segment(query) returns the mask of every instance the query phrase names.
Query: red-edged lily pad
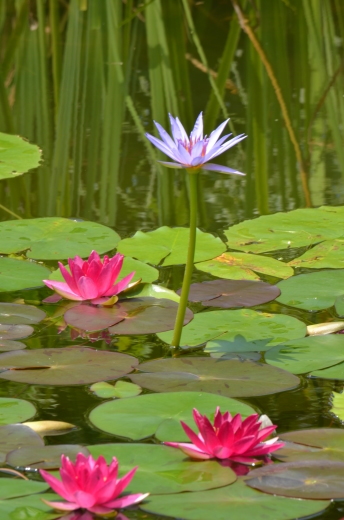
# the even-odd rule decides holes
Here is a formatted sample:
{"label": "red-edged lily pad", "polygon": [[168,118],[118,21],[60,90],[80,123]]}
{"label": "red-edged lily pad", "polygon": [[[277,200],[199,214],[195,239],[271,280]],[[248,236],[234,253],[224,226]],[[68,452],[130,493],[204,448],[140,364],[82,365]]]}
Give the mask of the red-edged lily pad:
{"label": "red-edged lily pad", "polygon": [[59,348],[8,352],[0,355],[0,377],[12,381],[46,385],[83,385],[99,381],[113,380],[128,374],[138,363],[137,359],[131,356],[115,352],[99,351],[83,347],[71,347],[69,348]]}
{"label": "red-edged lily pad", "polygon": [[285,446],[274,453],[274,457],[282,461],[289,462],[304,460],[323,460],[342,461],[344,464],[344,430],[336,428],[317,428],[315,429],[308,429],[288,432],[280,435],[281,440],[286,442]]}
{"label": "red-edged lily pad", "polygon": [[5,462],[6,454],[23,446],[30,448],[37,447],[40,449],[44,446],[44,442],[40,436],[27,426],[20,424],[10,424],[6,425],[0,426],[0,463]]}
{"label": "red-edged lily pad", "polygon": [[[276,299],[280,294],[280,290],[275,286],[261,281],[243,280],[225,280],[215,280],[192,284],[190,288],[189,300],[195,302],[201,302],[205,306],[228,308],[241,307],[251,307]],[[180,290],[176,292],[180,293]]]}

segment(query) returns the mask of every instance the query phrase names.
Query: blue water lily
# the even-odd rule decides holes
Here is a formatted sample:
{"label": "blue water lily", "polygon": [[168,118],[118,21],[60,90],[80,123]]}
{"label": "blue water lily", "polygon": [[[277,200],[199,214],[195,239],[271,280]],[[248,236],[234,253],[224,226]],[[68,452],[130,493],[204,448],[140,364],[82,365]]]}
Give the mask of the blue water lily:
{"label": "blue water lily", "polygon": [[231,134],[220,137],[229,119],[220,124],[208,137],[203,135],[203,113],[201,112],[196,121],[189,138],[178,117],[174,118],[169,114],[173,139],[170,136],[160,124],[154,121],[162,141],[146,132],[146,137],[159,149],[176,162],[171,162],[159,161],[165,166],[173,168],[184,168],[196,170],[202,169],[220,172],[220,173],[244,175],[243,173],[231,168],[211,163],[209,161],[234,146],[246,137],[246,134],[241,134],[227,141]]}

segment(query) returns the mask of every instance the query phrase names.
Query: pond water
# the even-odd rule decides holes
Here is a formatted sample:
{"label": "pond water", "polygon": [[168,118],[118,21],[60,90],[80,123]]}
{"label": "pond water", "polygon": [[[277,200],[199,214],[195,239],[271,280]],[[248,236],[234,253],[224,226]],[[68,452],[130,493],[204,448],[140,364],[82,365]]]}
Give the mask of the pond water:
{"label": "pond water", "polygon": [[[189,133],[199,112],[204,111],[205,131],[209,133],[221,122],[230,116],[230,131],[237,135],[245,132],[249,137],[219,158],[218,162],[247,173],[244,178],[212,172],[201,172],[198,185],[199,205],[198,228],[227,242],[225,231],[243,221],[283,211],[344,204],[344,151],[343,143],[344,99],[343,84],[344,6],[340,0],[271,0],[247,1],[208,0],[188,2],[184,0],[152,0],[144,2],[112,0],[29,1],[0,2],[1,69],[0,74],[0,130],[5,133],[18,134],[41,148],[44,157],[40,167],[14,179],[1,180],[0,221],[54,216],[99,223],[116,231],[123,240],[139,230],[148,232],[163,226],[189,226],[187,178],[183,170],[166,169],[155,161],[166,159],[144,138],[144,132],[154,133],[153,118],[168,129],[168,112],[179,116]],[[55,386],[0,380],[0,396],[28,400],[38,409],[34,420],[58,420],[72,423],[78,428],[62,436],[45,436],[46,445],[72,444],[87,445],[129,441],[94,427],[89,418],[90,411],[105,400],[91,392],[89,384]],[[300,385],[288,391],[239,399],[265,414],[278,426],[278,433],[319,427],[342,428],[342,421],[330,412],[332,391],[343,392],[343,381],[300,374]],[[61,329],[61,321],[50,319],[34,325],[34,334],[21,340],[30,351],[79,345],[134,356],[141,362],[175,356],[168,343],[155,334],[112,335],[110,343],[71,337],[71,328]],[[253,306],[253,310],[290,316],[308,325],[340,320],[332,304],[316,310],[294,307],[281,300]],[[52,317],[57,306],[40,303],[52,292],[44,287],[1,293],[1,302],[32,304]],[[159,277],[156,283],[175,291],[181,287],[184,265],[158,265]],[[288,248],[265,249],[264,255],[288,262],[308,251],[315,241]],[[335,520],[344,516],[344,502],[338,501],[316,517],[323,520]],[[194,271],[193,282],[216,280],[218,276],[199,269]],[[161,516],[138,510],[125,513],[131,519],[157,519]],[[179,357],[210,356],[201,349],[192,349]],[[273,285],[282,279],[265,272],[259,278]],[[312,267],[297,267],[296,275],[318,272]],[[57,258],[41,262],[51,270],[57,268]],[[196,313],[204,309],[199,302],[189,306]],[[341,239],[328,228],[329,238]],[[141,442],[158,443],[153,436]],[[307,232],[307,223],[295,233]],[[144,387],[143,394],[153,391]]]}

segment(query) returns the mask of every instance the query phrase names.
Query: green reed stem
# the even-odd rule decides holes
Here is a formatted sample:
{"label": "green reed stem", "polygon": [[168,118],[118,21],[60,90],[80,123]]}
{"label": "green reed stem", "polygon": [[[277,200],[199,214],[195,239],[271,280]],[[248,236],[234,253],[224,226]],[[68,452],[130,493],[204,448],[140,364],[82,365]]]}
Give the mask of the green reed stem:
{"label": "green reed stem", "polygon": [[193,270],[196,241],[197,217],[197,185],[198,175],[191,170],[187,170],[188,174],[189,182],[190,212],[190,230],[187,259],[180,298],[174,330],[172,341],[172,347],[179,347],[185,315],[187,305]]}

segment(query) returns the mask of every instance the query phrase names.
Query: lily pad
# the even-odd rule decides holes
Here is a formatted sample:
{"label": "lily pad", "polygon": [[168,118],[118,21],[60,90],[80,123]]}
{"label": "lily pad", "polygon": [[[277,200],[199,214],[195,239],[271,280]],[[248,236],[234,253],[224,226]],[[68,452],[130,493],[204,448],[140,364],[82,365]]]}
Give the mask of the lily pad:
{"label": "lily pad", "polygon": [[38,167],[41,159],[41,150],[35,145],[30,143],[19,136],[7,134],[0,132],[0,179],[12,178],[22,174],[33,168]]}
{"label": "lily pad", "polygon": [[[172,228],[164,226],[153,231],[145,233],[140,231],[136,232],[132,238],[127,238],[120,241],[117,247],[118,251],[123,254],[154,265],[162,264],[166,266],[186,263],[187,252],[189,239],[189,229],[180,227]],[[213,258],[218,256],[226,250],[225,244],[219,239],[208,233],[205,233],[197,229],[196,240],[195,262],[199,262]]]}
{"label": "lily pad", "polygon": [[2,302],[0,304],[0,322],[3,324],[34,324],[38,323],[44,319],[46,315],[44,311],[32,305],[28,305]]}
{"label": "lily pad", "polygon": [[226,308],[243,307],[249,307],[262,304],[275,299],[280,294],[280,290],[275,286],[264,282],[247,280],[213,280],[200,283],[196,283],[191,285],[188,299],[193,302],[202,302],[202,305],[209,306]]}
{"label": "lily pad", "polygon": [[204,262],[196,263],[196,269],[209,273],[216,277],[235,280],[259,280],[257,273],[285,279],[293,275],[294,271],[290,266],[280,261],[270,257],[256,255],[245,253],[227,252],[214,259]]}
{"label": "lily pad", "polygon": [[286,443],[284,447],[274,453],[273,457],[284,462],[291,462],[303,460],[319,460],[340,461],[344,463],[344,430],[333,428],[315,428],[288,432],[280,435],[280,439]]}
{"label": "lily pad", "polygon": [[13,423],[19,423],[25,421],[34,416],[36,412],[36,408],[29,402],[25,400],[15,398],[5,397],[0,397],[0,425],[5,425]]}
{"label": "lily pad", "polygon": [[292,462],[280,464],[273,464],[253,470],[250,474],[249,478],[245,481],[247,485],[261,491],[275,495],[280,495],[297,498],[310,499],[327,499],[344,498],[344,461],[332,461],[326,460],[322,461],[302,460],[297,462]]}
{"label": "lily pad", "polygon": [[179,295],[174,291],[160,285],[150,284],[146,283],[142,283],[127,292],[123,293],[123,298],[121,299],[126,299],[140,297],[151,297],[161,299],[168,299],[179,303],[180,299]]}
{"label": "lily pad", "polygon": [[327,240],[319,244],[307,251],[299,257],[289,262],[288,266],[307,268],[314,268],[318,269],[327,268],[333,268],[335,269],[344,267],[344,239],[335,239],[333,240]]}
{"label": "lily pad", "polygon": [[84,385],[99,381],[116,379],[131,372],[138,362],[134,357],[116,352],[100,351],[82,347],[72,347],[68,348],[59,348],[8,352],[0,355],[0,378],[12,381],[46,385]]}
{"label": "lily pad", "polygon": [[185,441],[189,440],[180,424],[181,419],[191,427],[195,427],[192,415],[192,409],[197,408],[201,414],[205,414],[209,417],[213,418],[217,405],[221,408],[222,412],[229,411],[233,414],[240,413],[244,418],[255,412],[251,407],[239,401],[218,395],[208,393],[182,392],[147,394],[125,400],[114,400],[99,405],[91,411],[89,418],[92,424],[102,430],[117,436],[129,438],[133,440],[139,440],[155,435],[159,441]]}
{"label": "lily pad", "polygon": [[0,352],[17,350],[21,350],[26,348],[26,346],[24,343],[16,341],[2,339],[1,341],[0,339]]}
{"label": "lily pad", "polygon": [[282,345],[278,345],[269,350],[265,356],[267,363],[295,374],[302,374],[328,367],[335,365],[344,361],[344,335],[335,335],[313,336],[289,341]]}
{"label": "lily pad", "polygon": [[341,421],[344,422],[344,394],[333,391],[332,396],[331,402],[332,404],[330,411],[333,414]]}
{"label": "lily pad", "polygon": [[170,495],[162,495],[150,496],[140,505],[140,509],[158,515],[168,515],[175,518],[187,520],[227,520],[231,518],[243,520],[287,520],[314,515],[327,507],[330,503],[329,501],[309,500],[298,500],[261,493],[245,485],[239,478],[235,484],[208,491]]}
{"label": "lily pad", "polygon": [[27,426],[20,424],[9,424],[0,426],[0,464],[5,462],[7,453],[8,453],[21,447],[21,446],[38,447],[43,447],[44,443],[40,436]]}
{"label": "lily pad", "polygon": [[[81,304],[68,310],[64,316],[64,318],[67,324],[80,330],[93,331],[107,328],[111,334],[122,334],[126,335],[135,334],[146,334],[169,330],[173,329],[176,317],[178,305],[173,301],[165,299],[160,299],[145,297],[143,298],[133,298],[119,301],[112,308],[104,308]],[[184,324],[187,324],[193,317],[193,313],[187,308]]]}
{"label": "lily pad", "polygon": [[328,308],[334,305],[337,296],[343,294],[344,278],[344,269],[340,270],[326,270],[308,274],[303,274],[281,281],[277,285],[281,291],[281,295],[277,299],[277,301],[286,305],[312,311],[316,311]]}
{"label": "lily pad", "polygon": [[338,316],[343,317],[344,315],[344,294],[342,294],[338,296],[337,297],[335,300],[335,309]]}
{"label": "lily pad", "polygon": [[264,364],[260,364],[247,360],[243,362],[235,359],[228,360],[200,357],[185,357],[181,358],[171,358],[159,360],[155,360],[141,364],[136,368],[144,373],[129,376],[133,382],[156,392],[166,392],[184,390],[198,392],[209,392],[230,397],[242,397],[272,394],[294,388],[299,385],[299,379],[284,370],[276,369]]}
{"label": "lily pad", "polygon": [[208,342],[204,350],[212,355],[221,355],[231,353],[235,353],[260,352],[268,350],[272,348],[269,344],[269,339],[260,340],[252,341],[248,341],[242,336],[238,334],[232,341],[219,339]]}
{"label": "lily pad", "polygon": [[39,287],[44,285],[42,281],[44,279],[49,275],[50,271],[41,265],[27,260],[18,260],[11,258],[2,257],[0,260],[0,292],[5,292],[21,290],[30,288]]}
{"label": "lily pad", "polygon": [[[242,309],[238,310],[222,310],[196,313],[193,320],[183,328],[181,340],[181,345],[187,347],[191,347],[203,344],[210,340],[217,339],[232,341],[239,334],[249,341],[264,339],[270,339],[269,345],[272,346],[287,341],[291,339],[304,337],[306,333],[306,325],[300,321],[290,316],[279,314],[262,313],[249,309]],[[171,344],[173,332],[158,333],[158,337],[167,343]]]}
{"label": "lily pad", "polygon": [[60,260],[75,256],[88,257],[92,250],[96,250],[100,255],[115,248],[120,238],[116,232],[109,228],[97,223],[86,221],[77,221],[65,218],[47,217],[43,218],[7,221],[0,223],[0,253],[7,254],[26,251],[29,258],[45,260]]}
{"label": "lily pad", "polygon": [[49,489],[49,485],[44,482],[37,482],[29,480],[9,478],[1,478],[0,500],[10,499],[16,497],[21,497],[26,495],[30,495],[36,493],[40,493]]}
{"label": "lily pad", "polygon": [[95,393],[98,397],[105,398],[125,398],[134,397],[140,394],[142,391],[141,387],[135,384],[120,380],[119,379],[114,386],[106,382],[102,382],[94,383],[90,388],[91,391]]}
{"label": "lily pad", "polygon": [[78,445],[69,445],[57,445],[41,446],[36,448],[33,446],[24,446],[12,451],[7,454],[6,461],[7,464],[14,467],[24,466],[33,469],[59,469],[61,466],[61,454],[68,456],[71,460],[75,461],[77,454],[82,453],[87,456],[89,455],[89,451],[84,446]]}
{"label": "lily pad", "polygon": [[0,500],[0,508],[1,520],[46,520],[61,519],[61,512],[53,511],[50,506],[42,502],[43,495],[45,500],[54,501],[61,499],[55,493],[44,493],[44,495],[37,493],[32,495],[15,498],[8,500]]}
{"label": "lily pad", "polygon": [[309,375],[312,376],[327,379],[344,380],[344,362],[343,362],[341,363],[340,363],[325,369],[312,371]]}
{"label": "lily pad", "polygon": [[270,251],[308,246],[333,238],[341,237],[343,233],[344,219],[344,213],[341,208],[322,207],[317,209],[299,209],[286,213],[277,213],[272,215],[262,216],[256,219],[242,222],[229,228],[225,233],[228,240],[228,245],[230,248],[246,252],[259,253]]}
{"label": "lily pad", "polygon": [[33,327],[29,325],[4,325],[0,324],[0,340],[7,340],[24,338],[31,335],[34,331]]}
{"label": "lily pad", "polygon": [[178,450],[174,450],[166,446],[147,444],[102,444],[88,447],[93,457],[105,456],[108,463],[116,456],[122,475],[137,465],[138,469],[133,480],[126,489],[126,492],[133,493],[148,492],[152,494],[170,494],[188,491],[200,491],[225,486],[233,483],[237,479],[235,474],[229,467],[223,467],[216,461],[203,461],[199,463],[186,459],[184,454]]}

